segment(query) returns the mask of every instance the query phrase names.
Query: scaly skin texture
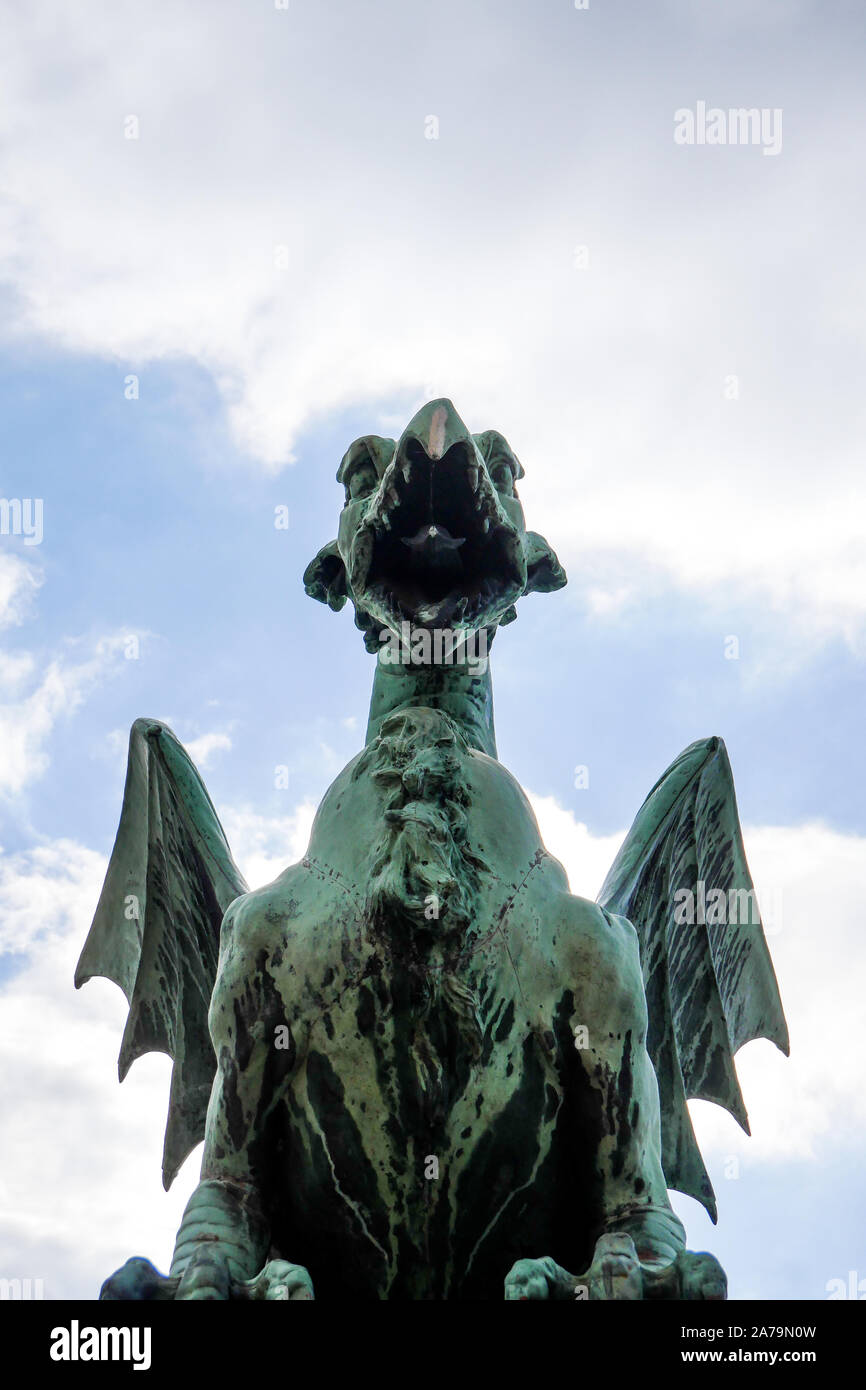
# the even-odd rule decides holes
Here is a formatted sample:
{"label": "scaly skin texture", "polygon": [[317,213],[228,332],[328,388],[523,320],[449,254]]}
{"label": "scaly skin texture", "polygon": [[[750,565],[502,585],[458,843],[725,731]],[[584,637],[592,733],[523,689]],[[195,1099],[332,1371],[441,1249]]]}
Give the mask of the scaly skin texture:
{"label": "scaly skin texture", "polygon": [[[543,850],[531,810],[517,784],[495,760],[467,748],[460,752],[469,791],[468,841],[487,855],[477,916],[486,926],[452,952],[458,977],[478,1001],[482,1051],[473,1063],[443,1016],[429,1032],[442,1066],[419,1077],[414,1042],[420,999],[431,971],[442,965],[444,925],[432,920],[426,938],[415,923],[383,936],[351,886],[370,877],[362,843],[332,834],[336,824],[381,824],[388,796],[355,759],[330,789],[320,809],[307,858],[267,888],[238,900],[226,916],[210,1025],[219,1067],[209,1113],[203,1176],[181,1228],[171,1273],[182,1273],[202,1247],[222,1255],[234,1280],[250,1280],[264,1265],[269,1246],[309,1269],[319,1296],[408,1298],[489,1297],[525,1251],[546,1250],[556,1265],[588,1270],[599,1234],[624,1231],[633,1237],[641,1262],[670,1261],[684,1248],[683,1231],[669,1207],[659,1156],[657,1089],[645,1045],[646,1019],[635,934],[630,924],[568,893],[563,869]],[[414,787],[411,756],[403,774]]]}

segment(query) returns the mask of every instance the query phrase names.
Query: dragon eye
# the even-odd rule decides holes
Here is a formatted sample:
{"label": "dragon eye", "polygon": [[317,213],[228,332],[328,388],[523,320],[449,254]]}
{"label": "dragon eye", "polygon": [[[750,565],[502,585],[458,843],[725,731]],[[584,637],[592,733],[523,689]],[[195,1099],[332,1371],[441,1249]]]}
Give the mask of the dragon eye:
{"label": "dragon eye", "polygon": [[497,491],[506,495],[513,495],[514,489],[514,478],[511,468],[506,464],[499,464],[494,467],[491,474],[492,480]]}
{"label": "dragon eye", "polygon": [[374,468],[369,463],[356,469],[352,475],[349,483],[347,500],[354,500],[368,496],[375,490],[378,484],[378,479]]}

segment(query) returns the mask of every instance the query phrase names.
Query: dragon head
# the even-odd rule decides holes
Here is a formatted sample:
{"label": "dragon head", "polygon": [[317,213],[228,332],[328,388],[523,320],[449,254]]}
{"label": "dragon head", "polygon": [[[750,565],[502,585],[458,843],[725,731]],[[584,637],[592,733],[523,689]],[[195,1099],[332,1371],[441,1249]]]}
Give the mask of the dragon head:
{"label": "dragon head", "polygon": [[411,629],[493,630],[516,617],[515,601],[527,592],[558,590],[567,578],[553,551],[542,537],[527,530],[515,485],[525,472],[503,436],[494,430],[472,435],[448,399],[429,402],[415,415],[398,441],[366,435],[349,446],[336,476],[346,489],[337,538],[322,549],[304,572],[304,586],[309,595],[339,610],[349,597],[369,651],[379,650],[384,629],[399,636],[408,622]]}

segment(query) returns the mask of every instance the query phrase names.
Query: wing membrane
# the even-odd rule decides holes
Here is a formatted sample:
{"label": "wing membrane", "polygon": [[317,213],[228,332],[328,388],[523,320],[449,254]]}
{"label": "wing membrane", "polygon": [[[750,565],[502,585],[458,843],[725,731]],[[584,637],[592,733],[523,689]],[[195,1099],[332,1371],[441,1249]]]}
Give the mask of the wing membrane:
{"label": "wing membrane", "polygon": [[208,1029],[208,1011],[216,975],[221,923],[226,907],[248,889],[231,856],[222,827],[196,768],[168,726],[154,720],[138,719],[131,729],[126,782],[118,831],[97,910],[75,974],[76,989],[96,974],[113,980],[124,991],[130,1007],[118,1062],[121,1082],[136,1058],[152,1050],[167,1053],[174,1061],[163,1160],[163,1181],[167,1188],[187,1155],[203,1137],[205,1115],[216,1065]]}
{"label": "wing membrane", "polygon": [[766,1037],[788,1054],[788,1034],[774,972],[758,911],[742,839],[730,763],[721,738],[693,742],[672,764],[647,796],[605,881],[598,900],[603,907],[629,918],[638,932],[649,1016],[647,1047],[658,1077],[661,1108],[663,1165],[668,1185],[697,1198],[716,1220],[715,1197],[699,1151],[685,1101],[696,1097],[723,1105],[748,1132],[748,1118],[734,1067],[734,1054],[746,1041]]}

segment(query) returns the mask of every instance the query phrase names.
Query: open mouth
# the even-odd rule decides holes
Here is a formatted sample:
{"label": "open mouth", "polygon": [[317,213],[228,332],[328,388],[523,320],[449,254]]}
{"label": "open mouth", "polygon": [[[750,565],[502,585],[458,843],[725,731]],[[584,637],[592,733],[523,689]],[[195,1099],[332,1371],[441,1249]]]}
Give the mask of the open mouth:
{"label": "open mouth", "polygon": [[356,595],[363,595],[363,606],[393,627],[405,620],[427,627],[476,627],[497,621],[521,593],[526,581],[526,564],[520,537],[501,506],[486,468],[469,441],[455,443],[442,458],[432,462],[417,439],[409,439],[387,470],[354,541],[351,584]]}

